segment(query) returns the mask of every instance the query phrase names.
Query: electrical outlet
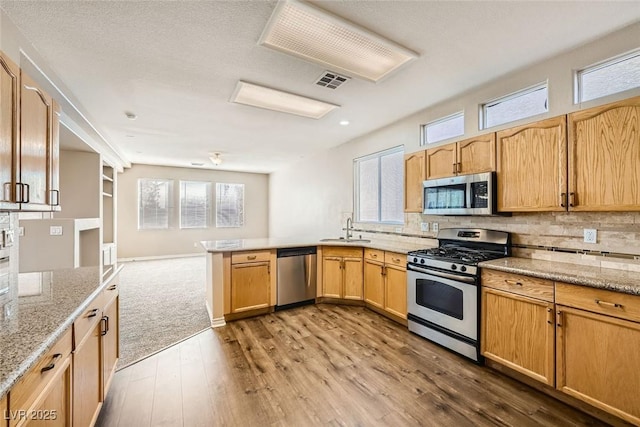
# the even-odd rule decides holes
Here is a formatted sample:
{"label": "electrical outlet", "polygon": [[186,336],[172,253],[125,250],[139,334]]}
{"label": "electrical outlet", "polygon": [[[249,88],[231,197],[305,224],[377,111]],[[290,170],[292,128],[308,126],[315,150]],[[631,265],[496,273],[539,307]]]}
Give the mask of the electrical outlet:
{"label": "electrical outlet", "polygon": [[421,231],[426,232],[430,231],[429,230],[429,223],[427,222],[422,222],[420,226],[421,227]]}
{"label": "electrical outlet", "polygon": [[439,224],[437,222],[433,222],[432,225],[432,231],[434,232],[438,232],[439,230]]}
{"label": "electrical outlet", "polygon": [[19,228],[18,226],[18,235],[19,237],[23,237],[24,235],[24,227],[20,226]]}
{"label": "electrical outlet", "polygon": [[396,227],[395,230],[396,233],[402,233],[402,227]]}
{"label": "electrical outlet", "polygon": [[593,243],[593,244],[597,243],[597,230],[595,229],[584,229],[584,242],[587,243]]}
{"label": "electrical outlet", "polygon": [[63,227],[61,226],[50,226],[50,235],[53,236],[62,236],[63,234]]}

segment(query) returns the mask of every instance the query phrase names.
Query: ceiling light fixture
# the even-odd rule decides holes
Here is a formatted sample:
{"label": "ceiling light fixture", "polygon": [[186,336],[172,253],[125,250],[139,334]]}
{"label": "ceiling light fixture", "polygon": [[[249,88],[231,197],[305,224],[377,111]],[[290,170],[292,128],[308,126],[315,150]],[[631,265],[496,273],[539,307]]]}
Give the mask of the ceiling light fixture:
{"label": "ceiling light fixture", "polygon": [[223,161],[220,155],[220,153],[212,153],[209,158],[210,158],[211,162],[216,166],[220,165]]}
{"label": "ceiling light fixture", "polygon": [[125,116],[130,120],[135,120],[137,119],[137,115],[131,112],[125,112]]}
{"label": "ceiling light fixture", "polygon": [[347,120],[342,120],[338,123],[343,126],[347,126],[351,123]]}
{"label": "ceiling light fixture", "polygon": [[278,3],[259,40],[259,44],[286,53],[342,71],[349,75],[376,82],[385,77],[402,66],[417,58],[418,54],[394,42],[312,5],[297,1],[284,1]]}
{"label": "ceiling light fixture", "polygon": [[239,81],[235,89],[230,101],[236,103],[287,113],[315,119],[319,119],[334,109],[339,108],[340,106],[294,94],[250,83]]}

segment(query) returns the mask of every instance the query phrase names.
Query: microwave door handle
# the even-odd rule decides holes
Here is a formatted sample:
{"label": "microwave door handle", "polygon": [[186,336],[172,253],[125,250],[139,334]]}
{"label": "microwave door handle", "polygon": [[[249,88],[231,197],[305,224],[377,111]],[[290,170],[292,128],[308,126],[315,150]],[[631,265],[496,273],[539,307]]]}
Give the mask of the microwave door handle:
{"label": "microwave door handle", "polygon": [[465,197],[466,199],[466,203],[465,207],[466,209],[470,209],[471,207],[471,201],[472,195],[471,197],[472,189],[472,182],[467,182],[466,185],[466,193]]}

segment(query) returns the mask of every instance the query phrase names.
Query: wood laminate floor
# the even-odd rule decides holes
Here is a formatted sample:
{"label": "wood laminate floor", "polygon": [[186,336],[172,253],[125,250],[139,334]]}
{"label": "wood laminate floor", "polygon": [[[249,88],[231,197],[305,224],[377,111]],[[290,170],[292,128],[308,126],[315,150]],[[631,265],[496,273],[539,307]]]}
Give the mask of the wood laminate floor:
{"label": "wood laminate floor", "polygon": [[179,344],[118,372],[98,420],[97,426],[309,426],[313,425],[384,426],[574,426],[603,424],[589,416],[492,370],[477,366],[409,332],[403,327],[362,307],[319,304],[233,322],[224,327],[205,331]]}

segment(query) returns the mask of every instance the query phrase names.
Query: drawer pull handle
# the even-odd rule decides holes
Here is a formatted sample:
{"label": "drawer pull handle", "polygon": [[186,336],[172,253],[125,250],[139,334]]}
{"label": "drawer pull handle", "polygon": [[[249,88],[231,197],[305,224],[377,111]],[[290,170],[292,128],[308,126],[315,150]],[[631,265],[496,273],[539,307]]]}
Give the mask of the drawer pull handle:
{"label": "drawer pull handle", "polygon": [[372,259],[373,258],[377,258],[377,254],[371,254]]}
{"label": "drawer pull handle", "polygon": [[91,318],[97,316],[97,312],[100,310],[97,308],[90,310],[88,316],[87,314],[87,318]]}
{"label": "drawer pull handle", "polygon": [[402,260],[399,258],[392,258],[392,261],[398,263]]}
{"label": "drawer pull handle", "polygon": [[523,286],[522,282],[516,281],[505,279],[505,282],[510,285],[521,286]]}
{"label": "drawer pull handle", "polygon": [[247,259],[250,260],[255,260],[256,258],[256,256],[254,255],[250,256],[247,256]]}
{"label": "drawer pull handle", "polygon": [[41,373],[42,373],[46,372],[55,368],[55,363],[56,363],[58,359],[62,357],[62,354],[58,353],[57,353],[53,355],[52,362],[48,365],[44,367],[41,369]]}
{"label": "drawer pull handle", "polygon": [[614,303],[609,302],[600,300],[599,299],[595,299],[595,303],[599,305],[601,305],[614,308],[623,308],[623,306],[622,304]]}
{"label": "drawer pull handle", "polygon": [[106,289],[112,291],[115,290],[116,290],[117,286],[118,285],[113,285],[109,287]]}

